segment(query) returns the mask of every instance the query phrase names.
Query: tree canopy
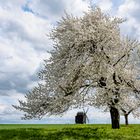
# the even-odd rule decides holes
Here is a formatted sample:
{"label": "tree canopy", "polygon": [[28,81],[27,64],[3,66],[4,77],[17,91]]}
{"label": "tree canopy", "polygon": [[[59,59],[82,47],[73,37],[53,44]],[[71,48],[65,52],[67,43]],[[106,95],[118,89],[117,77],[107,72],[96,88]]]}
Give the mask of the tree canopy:
{"label": "tree canopy", "polygon": [[[139,76],[140,72],[139,65],[139,48],[140,46],[138,41],[125,36],[121,36],[120,31],[120,24],[125,21],[120,18],[110,16],[106,14],[102,13],[101,9],[96,7],[97,8],[91,9],[87,12],[81,17],[76,17],[67,14],[58,22],[56,27],[52,31],[50,37],[54,42],[53,49],[50,53],[51,55],[50,59],[44,61],[44,67],[39,73],[39,78],[44,81],[42,84],[39,84],[28,93],[26,95],[26,101],[19,101],[20,105],[18,106],[14,106],[15,108],[26,112],[24,118],[27,119],[36,118],[40,118],[45,115],[56,115],[61,114],[65,112],[70,109],[80,107],[86,105],[94,106],[95,102],[101,105],[114,106],[118,106],[120,99],[121,95],[125,96],[132,92],[136,98],[138,98],[140,89],[139,83]],[[118,100],[116,103],[114,99]]]}

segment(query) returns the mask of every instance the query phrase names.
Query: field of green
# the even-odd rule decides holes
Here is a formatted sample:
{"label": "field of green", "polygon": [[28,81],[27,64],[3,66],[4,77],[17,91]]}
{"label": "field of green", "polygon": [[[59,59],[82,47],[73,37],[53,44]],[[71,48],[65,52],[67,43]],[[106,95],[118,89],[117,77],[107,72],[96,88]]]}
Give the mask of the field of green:
{"label": "field of green", "polygon": [[140,140],[140,126],[139,124],[135,125],[129,125],[127,128],[125,125],[121,125],[121,128],[116,130],[111,129],[111,125],[99,125],[91,124],[93,125],[87,124],[88,125],[64,124],[53,124],[49,125],[49,124],[6,124],[0,124],[0,140]]}

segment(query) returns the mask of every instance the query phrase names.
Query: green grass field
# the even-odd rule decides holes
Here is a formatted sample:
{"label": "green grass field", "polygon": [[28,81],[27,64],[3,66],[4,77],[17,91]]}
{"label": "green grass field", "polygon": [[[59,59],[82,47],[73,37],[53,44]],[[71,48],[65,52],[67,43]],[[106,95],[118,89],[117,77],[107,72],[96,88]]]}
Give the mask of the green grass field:
{"label": "green grass field", "polygon": [[111,129],[111,125],[97,125],[93,124],[91,125],[87,125],[63,124],[51,125],[47,124],[41,125],[43,124],[0,124],[0,140],[140,140],[140,125],[129,125],[127,128],[125,125],[121,125],[121,128],[116,130]]}

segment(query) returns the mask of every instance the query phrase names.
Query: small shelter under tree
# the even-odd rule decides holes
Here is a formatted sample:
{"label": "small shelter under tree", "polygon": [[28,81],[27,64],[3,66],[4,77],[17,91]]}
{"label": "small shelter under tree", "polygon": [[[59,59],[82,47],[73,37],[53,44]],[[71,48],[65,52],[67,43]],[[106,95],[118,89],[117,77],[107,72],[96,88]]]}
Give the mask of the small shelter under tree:
{"label": "small shelter under tree", "polygon": [[77,115],[75,117],[75,123],[78,124],[86,124],[86,119],[87,117],[85,112],[77,112]]}

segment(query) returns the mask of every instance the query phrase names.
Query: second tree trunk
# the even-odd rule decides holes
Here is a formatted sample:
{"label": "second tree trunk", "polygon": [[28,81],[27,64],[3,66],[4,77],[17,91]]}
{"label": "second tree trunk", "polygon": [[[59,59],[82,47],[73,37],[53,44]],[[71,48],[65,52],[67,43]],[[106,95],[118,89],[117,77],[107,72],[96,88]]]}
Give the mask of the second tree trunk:
{"label": "second tree trunk", "polygon": [[125,124],[128,125],[128,114],[126,114],[124,115],[125,119]]}

